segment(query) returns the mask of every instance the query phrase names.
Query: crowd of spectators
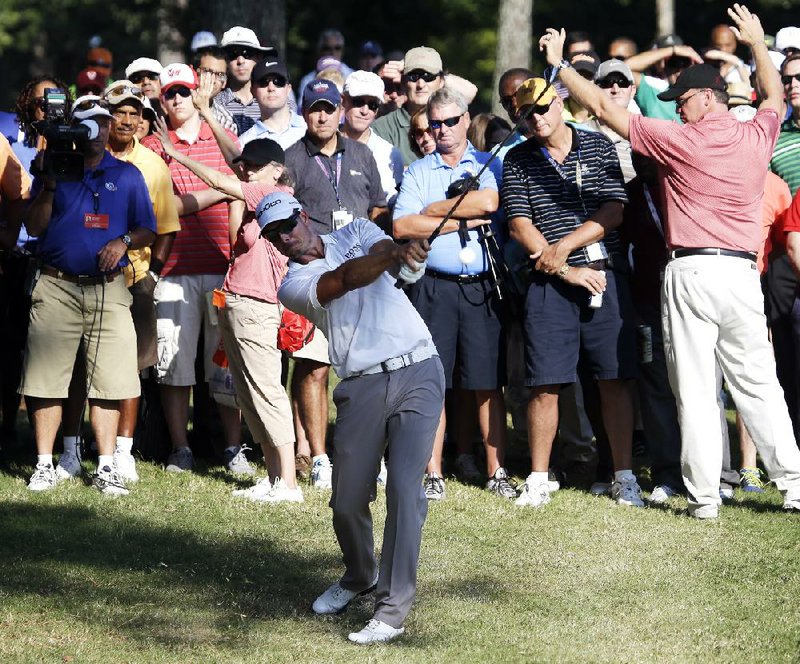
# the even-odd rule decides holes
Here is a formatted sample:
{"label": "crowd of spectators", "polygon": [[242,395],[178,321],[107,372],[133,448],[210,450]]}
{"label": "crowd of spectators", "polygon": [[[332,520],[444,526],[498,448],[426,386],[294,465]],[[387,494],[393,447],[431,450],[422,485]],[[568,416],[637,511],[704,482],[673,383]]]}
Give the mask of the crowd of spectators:
{"label": "crowd of spectators", "polygon": [[[476,484],[521,506],[543,507],[562,486],[577,487],[635,508],[688,494],[690,514],[711,519],[734,491],[762,492],[770,479],[784,492],[784,507],[800,510],[800,332],[796,312],[800,233],[800,28],[775,26],[775,37],[755,35],[720,22],[696,48],[671,33],[644,45],[619,35],[603,54],[589,32],[549,33],[541,40],[549,70],[508,69],[498,81],[502,115],[469,113],[477,92],[467,72],[451,73],[436,50],[423,45],[388,54],[372,39],[360,44],[354,68],[344,63],[344,36],[332,28],[319,34],[316,69],[295,79],[282,56],[245,26],[194,35],[189,63],[162,63],[146,53],[117,69],[109,49],[93,48],[71,85],[51,75],[36,76],[21,90],[14,111],[0,116],[2,365],[2,440],[11,442],[22,394],[33,426],[38,458],[28,488],[44,491],[83,473],[81,427],[87,399],[99,466],[91,481],[102,493],[125,496],[139,479],[135,464],[140,445],[140,385],[155,382],[170,444],[165,470],[190,473],[195,465],[189,430],[191,396],[208,383],[221,426],[218,456],[233,475],[255,476],[256,459],[242,444],[242,418],[266,465],[266,476],[233,494],[256,502],[301,502],[303,484],[330,490],[336,458],[328,433],[329,367],[341,364],[320,329],[306,330],[294,347],[278,341],[293,321],[277,299],[288,261],[260,229],[255,213],[264,197],[279,192],[295,196],[319,236],[366,218],[399,242],[425,238],[444,223],[431,246],[424,275],[404,291],[428,328],[444,368],[447,392],[422,490],[429,501],[445,499],[447,477]],[[83,172],[66,178],[44,128],[57,103],[53,88],[66,94],[65,124],[83,132],[74,145]],[[531,473],[518,487],[507,466],[507,412],[530,448]],[[726,391],[736,404],[739,449],[731,452],[725,416]],[[650,477],[645,495],[634,472],[634,457],[646,459]],[[710,294],[689,282],[689,273],[701,274]],[[52,454],[60,430],[64,448],[56,464]],[[388,481],[382,464],[375,481]]]}

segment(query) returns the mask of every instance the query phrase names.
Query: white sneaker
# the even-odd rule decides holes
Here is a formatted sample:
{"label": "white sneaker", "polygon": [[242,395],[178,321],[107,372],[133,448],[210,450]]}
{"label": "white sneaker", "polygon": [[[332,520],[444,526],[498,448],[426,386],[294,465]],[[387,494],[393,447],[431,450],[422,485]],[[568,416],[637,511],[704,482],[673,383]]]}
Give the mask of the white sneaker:
{"label": "white sneaker", "polygon": [[135,483],[139,481],[139,477],[136,468],[136,464],[133,455],[129,452],[122,452],[119,448],[115,448],[113,457],[114,467],[125,482],[131,483]]}
{"label": "white sneaker", "polygon": [[313,487],[320,489],[332,489],[332,465],[327,457],[323,457],[313,462],[311,473],[311,483]]}
{"label": "white sneaker", "polygon": [[270,491],[264,497],[253,498],[254,501],[271,503],[288,502],[300,503],[304,502],[303,494],[298,485],[291,490],[281,478],[277,478]]}
{"label": "white sneaker", "polygon": [[29,481],[28,489],[32,491],[44,491],[52,489],[57,485],[58,481],[57,475],[55,470],[51,464],[45,464],[39,463],[36,467]]}
{"label": "white sneaker", "polygon": [[362,630],[358,632],[350,633],[348,637],[350,641],[358,644],[365,645],[376,643],[385,643],[393,640],[404,633],[404,627],[399,628],[395,628],[379,620],[372,618]]}
{"label": "white sneaker", "polygon": [[388,471],[386,465],[385,460],[382,456],[381,460],[379,473],[377,477],[377,483],[383,486],[387,485],[386,484]]}
{"label": "white sneaker", "polygon": [[620,505],[638,507],[644,507],[645,504],[642,498],[642,492],[635,477],[616,481],[612,484],[611,493],[611,497]]}
{"label": "white sneaker", "polygon": [[105,495],[114,496],[121,496],[128,495],[129,491],[125,486],[124,480],[117,471],[108,466],[104,466],[95,473],[92,478],[92,485],[98,490]]}
{"label": "white sneaker", "polygon": [[679,492],[668,485],[657,485],[651,493],[648,500],[653,504],[663,504],[669,501],[673,497],[679,495]]}
{"label": "white sneaker", "polygon": [[443,500],[445,497],[445,481],[437,473],[431,472],[425,476],[423,484],[423,490],[428,501],[435,500],[433,501]]}
{"label": "white sneaker", "polygon": [[455,464],[456,476],[461,482],[468,483],[482,483],[483,475],[477,466],[476,457],[472,454],[460,454],[456,457]]}
{"label": "white sneaker", "polygon": [[360,592],[356,592],[345,589],[337,582],[333,584],[323,593],[316,599],[312,605],[312,609],[316,614],[321,615],[338,614],[343,612],[354,598],[371,593],[375,590],[377,583],[377,577],[375,582],[368,588]]}
{"label": "white sneaker", "polygon": [[588,492],[593,496],[598,497],[607,495],[611,495],[612,489],[612,484],[609,482],[593,482]]}
{"label": "white sneaker", "polygon": [[785,498],[783,505],[783,509],[787,511],[796,511],[800,512],[800,498],[793,499]]}
{"label": "white sneaker", "polygon": [[547,480],[541,481],[534,480],[529,476],[522,488],[522,492],[515,501],[515,505],[521,506],[540,507],[550,502],[550,492]]}
{"label": "white sneaker", "polygon": [[79,476],[82,469],[80,460],[76,454],[62,454],[55,470],[57,481],[69,480]]}
{"label": "white sneaker", "polygon": [[689,508],[689,515],[695,518],[704,520],[709,519],[717,519],[719,516],[719,508],[715,505],[704,505],[693,508]]}
{"label": "white sneaker", "polygon": [[734,497],[734,489],[731,487],[721,487],[719,491],[719,495],[721,500],[725,501],[726,500],[732,500]]}
{"label": "white sneaker", "polygon": [[243,446],[224,451],[224,457],[226,466],[230,472],[236,475],[241,475],[254,476],[256,472],[255,468],[249,462],[245,454],[245,450],[250,448]]}
{"label": "white sneaker", "polygon": [[272,487],[269,477],[264,477],[254,485],[247,488],[233,490],[231,495],[254,501],[262,501],[265,496],[271,491]]}

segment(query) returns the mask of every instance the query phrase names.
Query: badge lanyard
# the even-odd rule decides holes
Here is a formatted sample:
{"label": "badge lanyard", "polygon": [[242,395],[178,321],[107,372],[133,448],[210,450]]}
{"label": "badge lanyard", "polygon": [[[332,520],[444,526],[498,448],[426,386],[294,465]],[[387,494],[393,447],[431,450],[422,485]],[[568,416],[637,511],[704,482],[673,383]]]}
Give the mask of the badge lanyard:
{"label": "badge lanyard", "polygon": [[341,202],[338,189],[338,185],[341,175],[341,167],[342,155],[339,151],[336,158],[336,169],[334,174],[333,170],[329,173],[323,164],[321,159],[318,154],[315,157],[315,161],[328,179],[332,187],[338,204],[340,209],[344,209]]}
{"label": "badge lanyard", "polygon": [[[576,168],[575,185],[577,186],[578,194],[585,217],[588,218],[589,214],[582,195],[582,180],[581,157],[581,151],[579,146],[578,149]],[[546,147],[543,146],[539,149],[565,184],[572,184],[571,180],[563,168],[552,156],[549,152]]]}
{"label": "badge lanyard", "polygon": [[647,184],[643,184],[643,192],[653,220],[658,229],[663,239],[664,236],[664,231],[660,216],[656,208]]}

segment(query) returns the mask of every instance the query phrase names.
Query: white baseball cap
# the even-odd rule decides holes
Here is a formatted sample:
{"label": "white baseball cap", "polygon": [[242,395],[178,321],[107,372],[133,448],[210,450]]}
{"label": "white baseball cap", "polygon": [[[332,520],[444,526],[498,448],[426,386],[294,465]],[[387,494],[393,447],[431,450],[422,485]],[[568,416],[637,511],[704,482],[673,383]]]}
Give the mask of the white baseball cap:
{"label": "white baseball cap", "polygon": [[162,72],[163,68],[161,64],[158,60],[152,58],[140,57],[131,62],[125,69],[125,78],[129,79],[131,75],[137,72],[152,72],[159,75]]}
{"label": "white baseball cap", "polygon": [[175,85],[183,85],[190,89],[196,89],[198,84],[198,79],[194,70],[186,64],[182,63],[173,63],[164,67],[159,77],[162,94],[167,92],[169,88]]}
{"label": "white baseball cap", "polygon": [[217,39],[213,33],[209,31],[200,31],[195,33],[191,40],[190,49],[194,53],[201,48],[217,45]]}
{"label": "white baseball cap", "polygon": [[97,95],[84,95],[77,98],[72,105],[71,114],[73,120],[83,120],[96,117],[107,117],[111,119],[112,115],[108,109],[108,103]]}
{"label": "white baseball cap", "polygon": [[234,26],[224,33],[220,42],[220,46],[224,48],[230,46],[243,46],[262,51],[272,50],[261,46],[259,41],[254,31],[248,28],[240,26]]}
{"label": "white baseball cap", "polygon": [[357,97],[372,97],[377,99],[382,102],[385,88],[383,80],[378,75],[374,73],[362,70],[358,70],[350,74],[346,79],[343,90],[345,94],[352,98]]}
{"label": "white baseball cap", "polygon": [[791,48],[800,49],[800,28],[792,26],[780,29],[775,36],[775,48],[782,52],[787,48]]}

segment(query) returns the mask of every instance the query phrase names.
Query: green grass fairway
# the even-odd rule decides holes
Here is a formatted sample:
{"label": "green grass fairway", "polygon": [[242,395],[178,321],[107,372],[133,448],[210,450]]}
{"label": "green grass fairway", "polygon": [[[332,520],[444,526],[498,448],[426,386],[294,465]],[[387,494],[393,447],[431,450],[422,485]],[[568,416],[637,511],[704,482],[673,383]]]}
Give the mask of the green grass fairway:
{"label": "green grass fairway", "polygon": [[[40,496],[25,489],[33,454],[15,454],[0,465],[0,662],[590,662],[800,662],[800,515],[781,512],[780,496],[774,488],[762,497],[737,497],[716,522],[699,522],[684,516],[685,500],[676,499],[665,509],[626,509],[577,491],[563,490],[542,510],[518,508],[479,489],[448,481],[447,500],[431,506],[424,534],[417,603],[407,623],[407,634],[396,644],[366,648],[350,645],[345,636],[371,616],[369,599],[358,600],[342,617],[316,618],[309,611],[310,602],[342,572],[325,493],[304,486],[306,503],[292,506],[255,505],[229,496],[238,484],[216,467],[200,466],[197,473],[173,476],[151,464],[140,463],[141,481],[127,498],[108,499],[77,480]],[[380,489],[374,512],[379,546],[385,500]]]}

